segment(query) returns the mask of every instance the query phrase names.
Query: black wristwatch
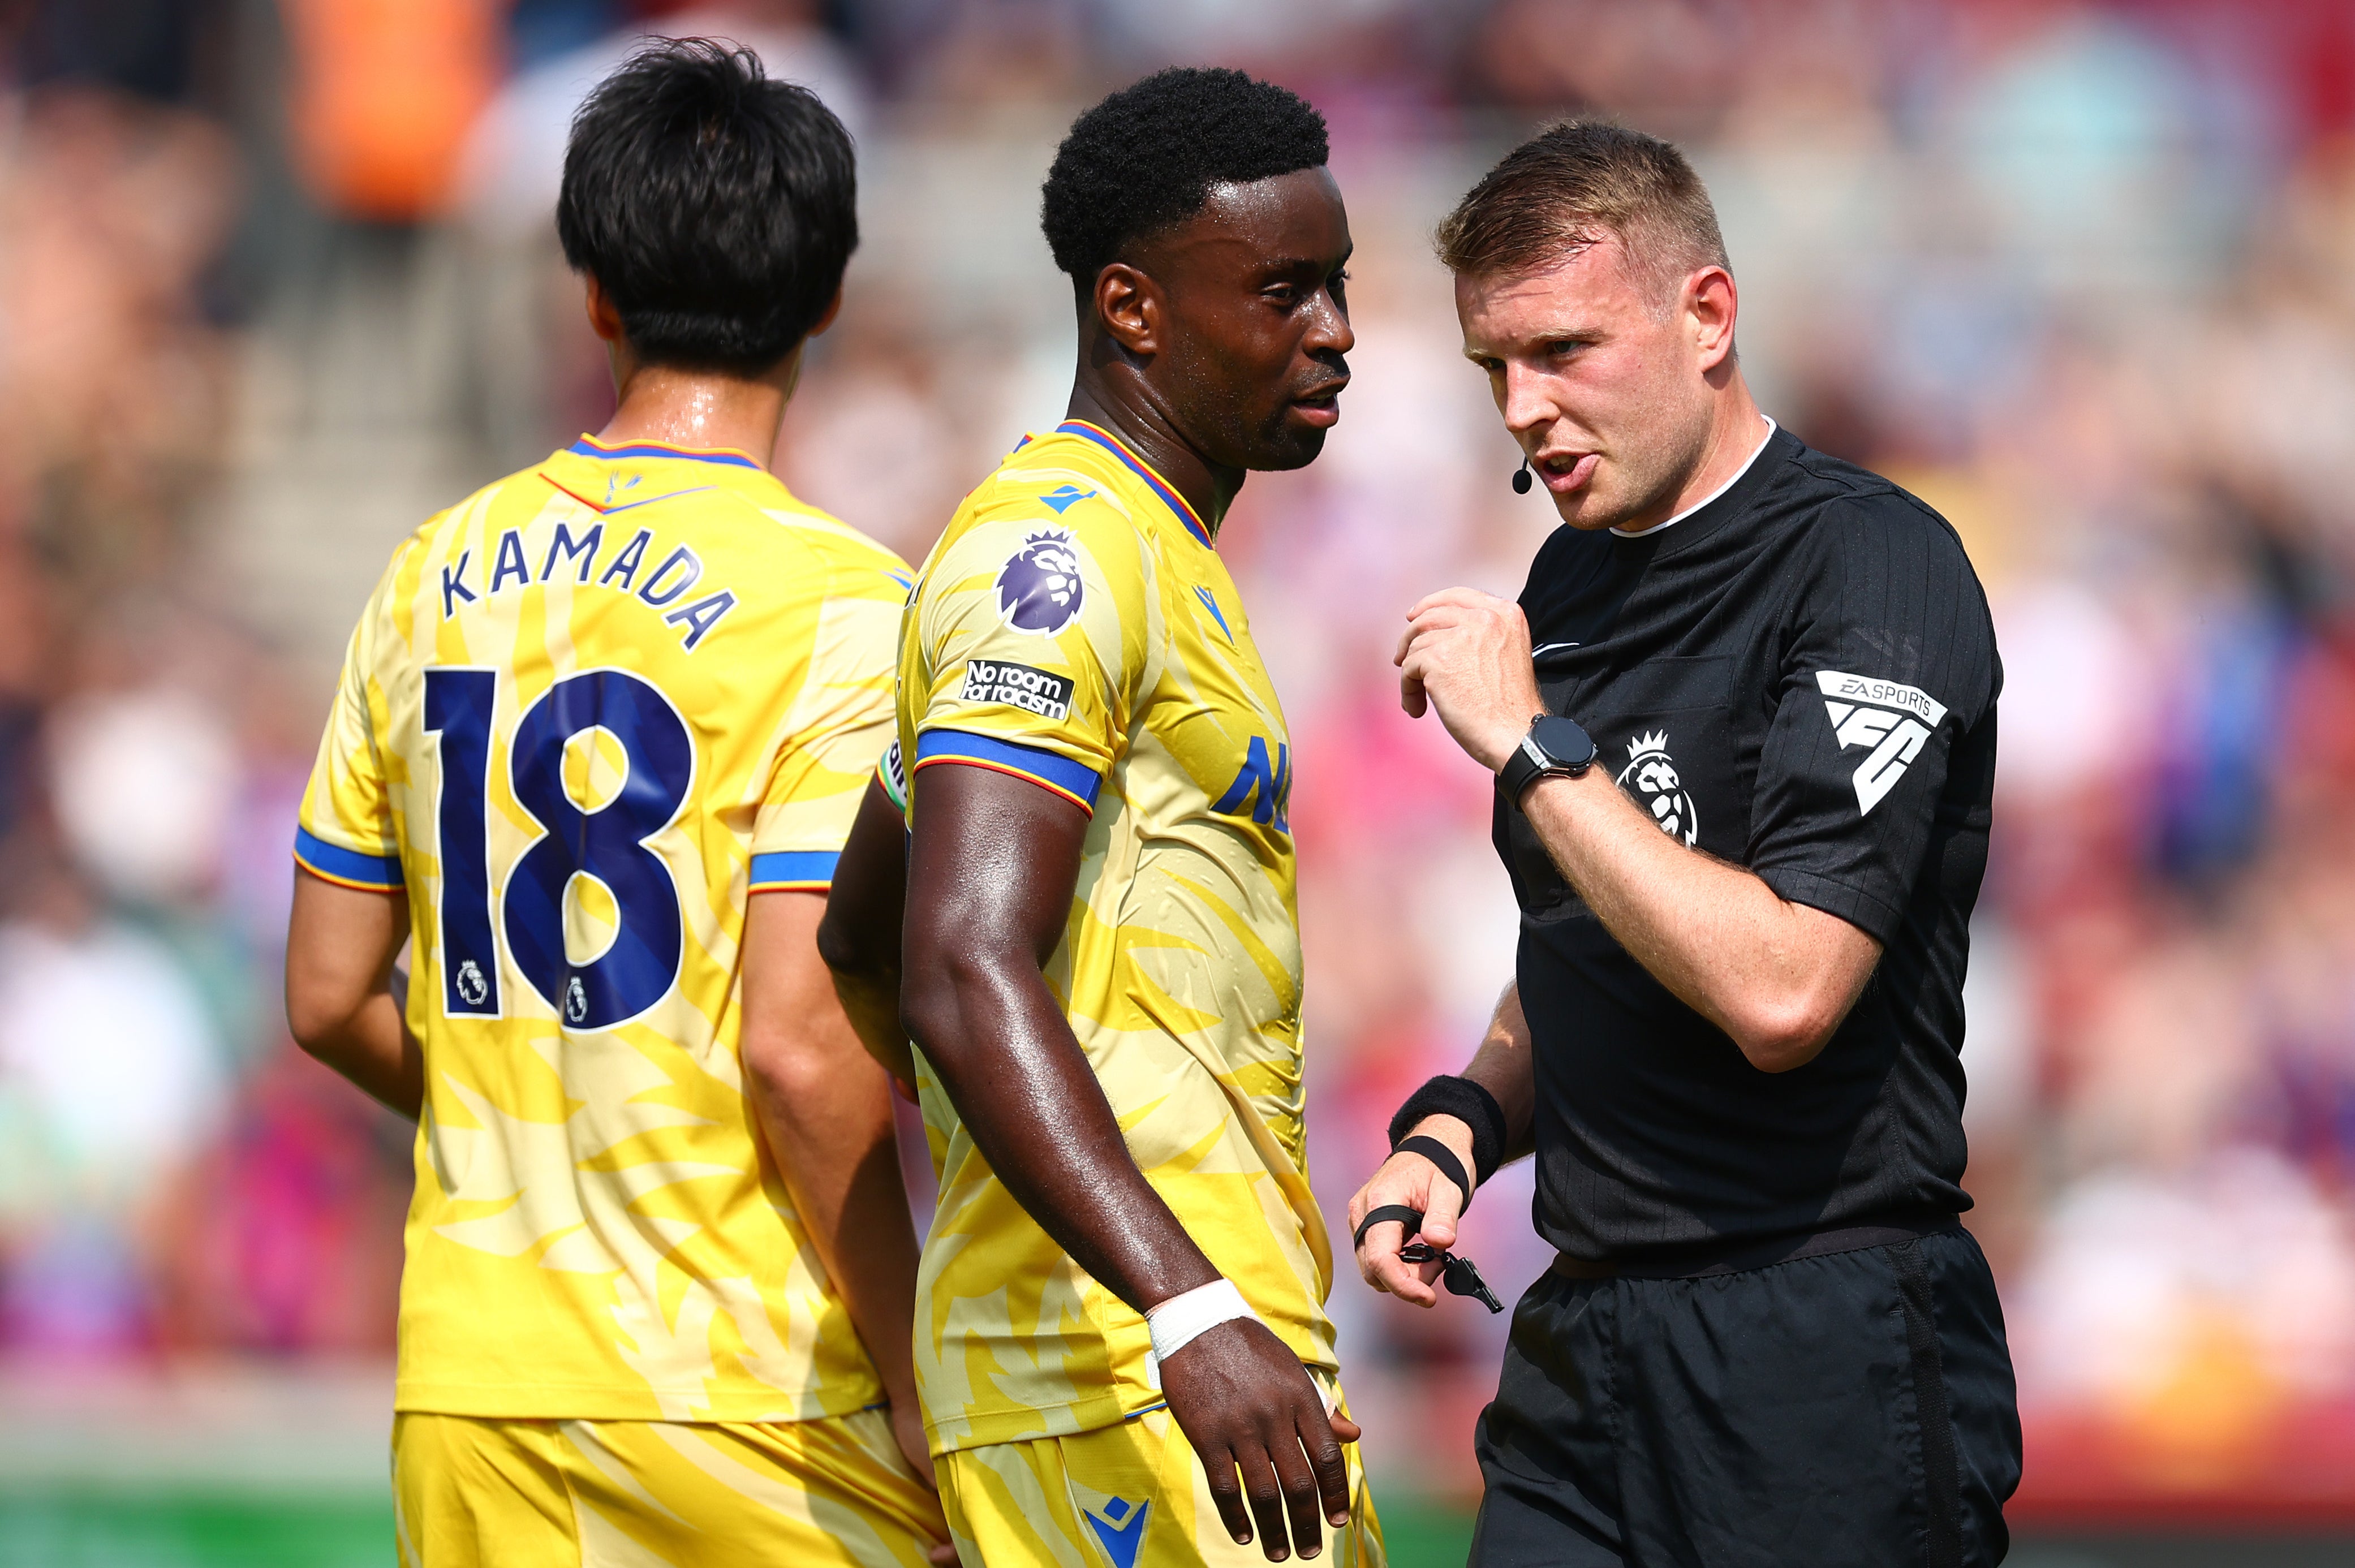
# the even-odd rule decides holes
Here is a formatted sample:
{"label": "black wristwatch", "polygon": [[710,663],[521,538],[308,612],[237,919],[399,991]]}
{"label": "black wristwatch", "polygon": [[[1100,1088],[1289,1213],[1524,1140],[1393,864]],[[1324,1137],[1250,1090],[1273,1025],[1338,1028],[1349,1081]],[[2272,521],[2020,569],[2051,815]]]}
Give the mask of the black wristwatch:
{"label": "black wristwatch", "polygon": [[1541,776],[1555,774],[1575,777],[1583,773],[1595,760],[1598,748],[1580,724],[1564,716],[1539,715],[1528,733],[1497,772],[1497,786],[1507,800],[1518,805],[1528,788]]}

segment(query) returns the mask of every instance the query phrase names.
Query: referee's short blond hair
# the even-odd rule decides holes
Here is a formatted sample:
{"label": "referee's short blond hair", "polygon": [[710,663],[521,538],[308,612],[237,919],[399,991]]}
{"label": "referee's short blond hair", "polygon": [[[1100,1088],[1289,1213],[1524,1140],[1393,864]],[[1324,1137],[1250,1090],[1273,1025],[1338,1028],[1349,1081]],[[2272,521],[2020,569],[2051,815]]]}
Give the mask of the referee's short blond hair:
{"label": "referee's short blond hair", "polygon": [[1435,238],[1439,259],[1457,274],[1484,279],[1520,277],[1550,269],[1609,236],[1619,240],[1633,278],[1666,310],[1670,288],[1697,269],[1712,265],[1731,269],[1714,208],[1704,185],[1680,150],[1666,141],[1606,121],[1574,120],[1555,123],[1516,148],[1485,176],[1439,226]]}

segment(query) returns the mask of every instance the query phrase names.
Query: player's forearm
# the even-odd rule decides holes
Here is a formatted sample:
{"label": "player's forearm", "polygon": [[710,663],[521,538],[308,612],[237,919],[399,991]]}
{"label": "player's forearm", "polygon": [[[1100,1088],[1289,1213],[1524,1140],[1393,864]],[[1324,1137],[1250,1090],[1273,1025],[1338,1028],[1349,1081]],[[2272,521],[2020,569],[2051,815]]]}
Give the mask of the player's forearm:
{"label": "player's forearm", "polygon": [[889,1093],[879,1072],[859,1052],[843,1019],[805,1020],[804,1039],[773,1045],[746,1044],[747,1077],[758,1115],[799,1219],[895,1405],[916,1397],[911,1357],[917,1246],[900,1170]]}
{"label": "player's forearm", "polygon": [[387,1107],[412,1121],[421,1116],[424,1092],[423,1052],[405,1020],[406,976],[396,970],[389,977],[385,987],[366,998],[357,1008],[338,1018],[296,1017],[290,1008],[290,1019],[300,1047]]}
{"label": "player's forearm", "polygon": [[911,1043],[900,1017],[900,978],[896,969],[881,975],[850,974],[836,971],[834,976],[836,995],[858,1040],[869,1058],[882,1067],[887,1073],[912,1088],[917,1077]]}
{"label": "player's forearm", "polygon": [[829,1271],[892,1403],[913,1408],[917,1396],[912,1353],[919,1249],[887,1112],[883,1134],[858,1159],[838,1210],[833,1233],[837,1239]]}
{"label": "player's forearm", "polygon": [[906,831],[901,812],[879,784],[870,784],[840,857],[816,936],[816,948],[831,974],[836,993],[862,1046],[894,1077],[912,1086],[916,1072],[900,1013],[902,926],[906,874]]}
{"label": "player's forearm", "polygon": [[304,1051],[396,1112],[413,1120],[421,1114],[425,1078],[421,1049],[404,1019],[407,977],[393,968],[410,926],[407,901],[400,890],[356,890],[298,869],[293,880],[285,959],[285,1007],[290,1031]]}
{"label": "player's forearm", "polygon": [[1615,939],[1662,985],[1731,1037],[1755,1066],[1785,1071],[1813,1058],[1847,1014],[1878,955],[1878,945],[1833,917],[1785,901],[1754,874],[1670,840],[1599,771],[1539,780],[1523,796],[1522,808],[1558,867]]}
{"label": "player's forearm", "polygon": [[742,1019],[738,1048],[755,1115],[803,1228],[851,1317],[893,1403],[912,1409],[911,1336],[917,1253],[898,1163],[890,1094],[883,1074],[868,1056],[836,999],[819,935],[830,905],[805,891],[760,893],[750,901],[742,942]]}
{"label": "player's forearm", "polygon": [[906,1008],[914,1036],[990,1168],[1028,1213],[1086,1271],[1139,1312],[1219,1277],[1218,1272],[1137,1168],[1105,1096],[1057,1003],[1028,955],[968,955],[911,965]]}

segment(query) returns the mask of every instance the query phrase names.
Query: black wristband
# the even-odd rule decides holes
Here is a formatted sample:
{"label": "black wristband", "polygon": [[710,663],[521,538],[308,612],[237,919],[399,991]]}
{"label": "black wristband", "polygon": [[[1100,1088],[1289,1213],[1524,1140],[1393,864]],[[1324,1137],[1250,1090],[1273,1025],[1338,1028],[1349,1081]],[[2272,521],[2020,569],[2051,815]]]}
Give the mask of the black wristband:
{"label": "black wristband", "polygon": [[1455,1151],[1439,1139],[1427,1136],[1411,1136],[1399,1144],[1392,1153],[1414,1153],[1434,1164],[1441,1176],[1458,1187],[1461,1195],[1459,1212],[1468,1209],[1476,1188]]}
{"label": "black wristband", "polygon": [[1485,1183],[1502,1163],[1508,1136],[1505,1114],[1494,1095],[1481,1084],[1463,1077],[1444,1075],[1432,1078],[1408,1099],[1390,1122],[1389,1136],[1393,1150],[1426,1115],[1451,1115],[1466,1123],[1472,1133],[1475,1184]]}

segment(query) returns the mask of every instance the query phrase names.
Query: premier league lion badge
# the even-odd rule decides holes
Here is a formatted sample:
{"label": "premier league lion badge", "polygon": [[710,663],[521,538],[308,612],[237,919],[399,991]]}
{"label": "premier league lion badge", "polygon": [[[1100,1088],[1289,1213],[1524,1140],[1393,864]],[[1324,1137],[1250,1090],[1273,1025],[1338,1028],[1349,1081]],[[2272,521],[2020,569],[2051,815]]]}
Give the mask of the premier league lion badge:
{"label": "premier league lion badge", "polygon": [[1615,782],[1648,808],[1662,831],[1690,848],[1698,844],[1697,812],[1668,752],[1668,737],[1664,730],[1639,736],[1630,746],[1630,762]]}
{"label": "premier league lion badge", "polygon": [[1052,529],[1028,536],[1022,546],[1002,567],[996,583],[1000,612],[1007,624],[1018,630],[1050,635],[1059,633],[1076,618],[1082,603],[1083,587],[1079,549],[1072,536],[1064,530]]}

